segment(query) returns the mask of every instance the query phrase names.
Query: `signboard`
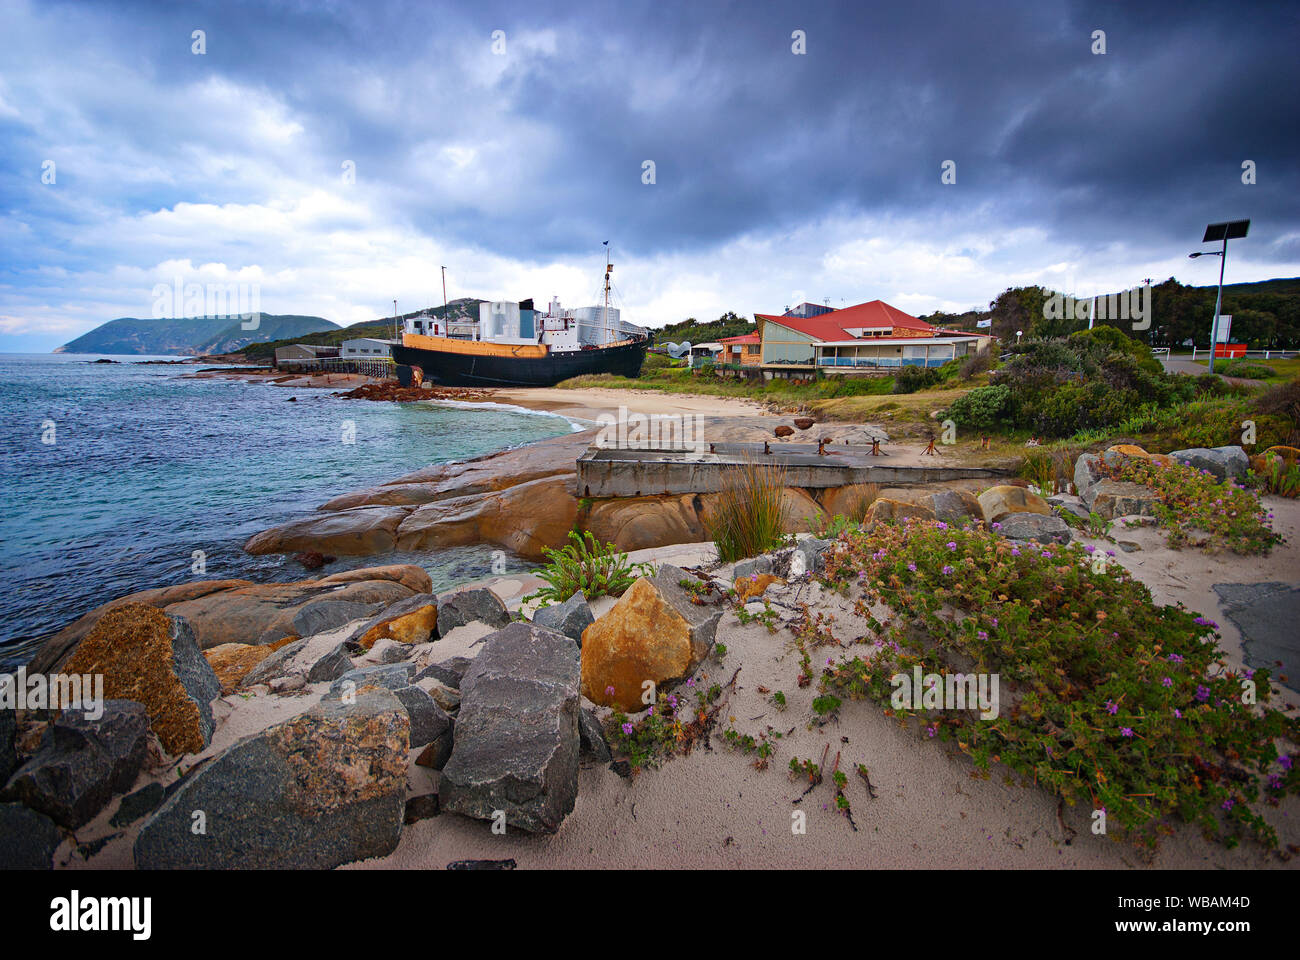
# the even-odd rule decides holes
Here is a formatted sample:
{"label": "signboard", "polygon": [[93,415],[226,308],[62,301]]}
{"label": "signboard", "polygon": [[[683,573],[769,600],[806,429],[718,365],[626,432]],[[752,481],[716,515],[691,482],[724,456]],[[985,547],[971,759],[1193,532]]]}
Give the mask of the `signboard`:
{"label": "signboard", "polygon": [[1218,343],[1215,349],[1215,357],[1226,358],[1245,357],[1246,353],[1247,344],[1243,343],[1232,344],[1226,343]]}
{"label": "signboard", "polygon": [[1227,343],[1231,341],[1229,336],[1232,319],[1232,315],[1226,315],[1220,314],[1217,339],[1217,343]]}
{"label": "signboard", "polygon": [[978,320],[976,324],[977,328],[990,328],[992,324],[991,318],[986,320]]}

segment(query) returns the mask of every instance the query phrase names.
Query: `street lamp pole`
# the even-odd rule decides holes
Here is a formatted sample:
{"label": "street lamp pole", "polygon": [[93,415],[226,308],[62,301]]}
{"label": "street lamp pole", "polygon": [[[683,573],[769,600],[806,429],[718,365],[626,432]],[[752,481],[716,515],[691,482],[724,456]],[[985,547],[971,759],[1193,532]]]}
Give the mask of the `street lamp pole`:
{"label": "street lamp pole", "polygon": [[1219,256],[1221,260],[1220,276],[1212,325],[1208,371],[1213,374],[1217,347],[1217,336],[1222,300],[1222,291],[1226,259],[1227,241],[1231,239],[1244,238],[1247,234],[1250,223],[1249,219],[1211,224],[1207,226],[1202,243],[1222,240],[1222,251],[1198,252],[1190,254],[1189,258],[1197,258],[1204,255]]}
{"label": "street lamp pole", "polygon": [[1220,254],[1221,264],[1220,276],[1212,326],[1212,331],[1208,372],[1213,374],[1217,350],[1217,332],[1219,321],[1222,298],[1222,290],[1226,260],[1227,238],[1225,233]]}

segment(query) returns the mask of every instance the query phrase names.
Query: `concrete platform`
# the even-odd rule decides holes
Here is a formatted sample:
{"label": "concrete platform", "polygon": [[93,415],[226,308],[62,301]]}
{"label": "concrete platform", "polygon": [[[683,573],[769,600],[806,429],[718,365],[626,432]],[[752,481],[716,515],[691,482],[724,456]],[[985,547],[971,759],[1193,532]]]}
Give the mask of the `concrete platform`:
{"label": "concrete platform", "polygon": [[817,489],[872,482],[885,486],[905,486],[984,478],[992,482],[1011,475],[1009,471],[945,463],[942,455],[921,458],[915,451],[898,450],[889,455],[873,456],[869,446],[831,445],[819,456],[816,444],[772,443],[766,453],[762,443],[717,443],[706,453],[667,450],[590,448],[577,462],[578,488],[581,497],[602,498],[718,492],[722,489],[729,471],[749,461],[779,465],[786,470],[787,486]]}

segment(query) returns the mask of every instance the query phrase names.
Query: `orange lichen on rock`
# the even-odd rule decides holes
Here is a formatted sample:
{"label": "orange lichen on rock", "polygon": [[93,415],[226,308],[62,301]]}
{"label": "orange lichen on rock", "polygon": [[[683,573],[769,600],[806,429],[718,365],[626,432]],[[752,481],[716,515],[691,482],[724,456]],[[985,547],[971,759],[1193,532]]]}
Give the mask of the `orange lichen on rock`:
{"label": "orange lichen on rock", "polygon": [[67,673],[104,675],[104,698],[133,700],[144,705],[150,719],[150,725],[163,747],[173,755],[201,752],[205,746],[200,727],[200,711],[175,672],[172,649],[171,622],[167,615],[155,607],[139,603],[129,603],[107,611],[80,643],[63,669]]}
{"label": "orange lichen on rock", "polygon": [[748,577],[743,577],[736,580],[734,586],[740,603],[744,603],[753,598],[761,597],[769,586],[775,583],[784,584],[785,580],[770,574],[760,574],[752,578]]}
{"label": "orange lichen on rock", "polygon": [[276,645],[260,645],[228,643],[219,645],[203,652],[204,656],[212,667],[221,685],[222,695],[228,695],[234,692],[243,678],[256,666],[272,653]]}
{"label": "orange lichen on rock", "polygon": [[359,640],[361,646],[368,651],[380,639],[387,638],[406,644],[415,644],[429,642],[431,638],[436,636],[437,620],[437,605],[431,595],[430,602],[415,610],[384,620],[370,628]]}

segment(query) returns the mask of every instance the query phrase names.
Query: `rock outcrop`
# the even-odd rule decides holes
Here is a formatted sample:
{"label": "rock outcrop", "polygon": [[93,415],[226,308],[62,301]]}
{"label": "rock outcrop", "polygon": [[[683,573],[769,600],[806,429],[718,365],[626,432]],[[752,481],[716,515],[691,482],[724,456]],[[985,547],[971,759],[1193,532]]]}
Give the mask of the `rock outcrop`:
{"label": "rock outcrop", "polygon": [[109,699],[103,703],[103,715],[95,720],[87,719],[83,713],[66,710],[52,719],[37,753],[18,769],[0,795],[0,799],[19,802],[69,829],[76,829],[88,822],[115,796],[129,791],[145,762],[148,746],[149,719],[142,704],[126,700]]}
{"label": "rock outcrop", "polygon": [[392,551],[396,542],[398,528],[409,512],[401,507],[357,507],[335,513],[314,515],[287,523],[254,535],[244,545],[244,551],[254,555],[277,553],[319,552],[340,555],[367,555]]}
{"label": "rock outcrop", "polygon": [[[176,793],[145,822],[134,844],[135,862],[140,869],[329,869],[345,863],[390,854],[400,839],[405,802],[410,723],[406,709],[390,691],[374,688],[360,692],[352,703],[329,699],[300,715],[233,744],[192,775]],[[202,832],[196,830],[195,811],[202,813]]]}
{"label": "rock outcrop", "polygon": [[[291,635],[304,636],[292,623],[300,610],[318,600],[345,601],[371,605],[376,610],[417,593],[429,593],[433,587],[426,571],[415,565],[387,565],[339,572],[316,580],[281,583],[255,584],[242,580],[200,581],[175,587],[142,591],[102,604],[47,640],[28,666],[29,672],[57,673],[76,646],[107,611],[128,603],[145,604],[185,618],[203,650],[227,643],[271,644]],[[343,608],[323,607],[308,615],[315,620],[328,612],[343,613]]]}
{"label": "rock outcrop", "polygon": [[181,617],[169,615],[147,604],[126,604],[108,611],[82,641],[66,665],[65,673],[103,675],[106,698],[137,701],[148,712],[149,724],[165,750],[173,754],[201,752],[210,742],[215,725],[210,702],[221,694],[221,686],[211,666],[203,656],[188,623]]}
{"label": "rock outcrop", "polygon": [[481,819],[491,819],[502,810],[506,824],[532,832],[555,832],[576,802],[580,746],[579,723],[579,649],[569,637],[531,624],[514,623],[485,639],[482,650],[467,671],[461,684],[462,702],[456,722],[454,749],[442,772],[438,790],[442,809]]}

